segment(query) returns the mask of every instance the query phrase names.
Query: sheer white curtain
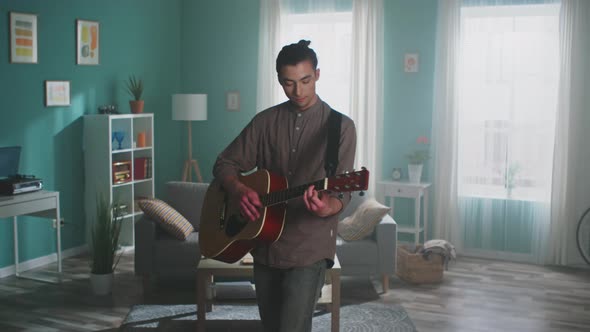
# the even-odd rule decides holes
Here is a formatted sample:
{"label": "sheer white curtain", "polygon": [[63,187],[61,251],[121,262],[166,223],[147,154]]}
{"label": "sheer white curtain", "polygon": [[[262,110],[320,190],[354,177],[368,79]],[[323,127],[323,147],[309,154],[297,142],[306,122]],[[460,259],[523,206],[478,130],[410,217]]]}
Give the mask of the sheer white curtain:
{"label": "sheer white curtain", "polygon": [[281,94],[281,90],[277,80],[277,76],[275,66],[276,57],[282,46],[280,42],[282,14],[280,0],[260,0],[259,42],[258,55],[258,71],[256,111],[259,112],[276,104],[275,102]]}
{"label": "sheer white curtain", "polygon": [[432,150],[433,155],[431,168],[433,171],[433,225],[435,237],[451,241],[460,253],[462,249],[462,231],[459,224],[458,216],[457,175],[458,117],[456,112],[458,96],[457,81],[457,67],[459,48],[460,0],[439,1],[437,28],[434,104],[432,123]]}
{"label": "sheer white curtain", "polygon": [[542,263],[550,214],[552,167],[559,70],[559,3],[524,4],[519,0],[510,5],[490,5],[485,0],[480,5],[463,7],[461,11],[461,47],[459,121],[458,186],[460,217],[465,232],[464,252],[476,255]]}
{"label": "sheer white curtain", "polygon": [[356,167],[366,166],[372,173],[368,193],[373,197],[376,179],[381,177],[381,154],[383,122],[383,43],[383,0],[354,0],[353,5],[352,68],[351,72],[350,105],[350,115],[356,124],[357,136]]}
{"label": "sheer white curtain", "polygon": [[560,20],[560,74],[558,111],[555,146],[555,158],[553,164],[553,179],[551,223],[548,250],[548,258],[545,263],[566,265],[577,260],[568,256],[568,245],[574,242],[575,230],[577,219],[588,205],[587,196],[583,188],[588,186],[587,167],[583,158],[587,149],[587,143],[590,136],[587,132],[587,128],[583,124],[583,114],[588,106],[587,87],[584,82],[589,70],[588,52],[590,48],[587,35],[590,30],[590,2],[579,0],[562,0]]}
{"label": "sheer white curtain", "polygon": [[559,70],[558,31],[559,4],[554,1],[496,1],[439,1],[433,130],[434,210],[435,236],[451,240],[463,254],[543,263],[547,246],[546,238],[550,219],[552,173],[557,174],[551,165],[555,157],[553,153]]}

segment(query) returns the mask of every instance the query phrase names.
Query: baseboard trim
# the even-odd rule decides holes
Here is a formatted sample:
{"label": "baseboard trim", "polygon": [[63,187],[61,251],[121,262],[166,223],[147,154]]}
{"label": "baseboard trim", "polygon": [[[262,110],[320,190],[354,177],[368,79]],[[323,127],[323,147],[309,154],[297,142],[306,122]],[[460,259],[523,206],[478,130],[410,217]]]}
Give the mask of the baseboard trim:
{"label": "baseboard trim", "polygon": [[[56,262],[57,262],[57,253],[53,253],[48,255],[36,258],[26,261],[19,262],[19,272],[23,272]],[[82,246],[68,249],[61,252],[62,260],[66,258],[75,256],[79,255],[88,251],[88,245],[84,245]],[[15,275],[15,265],[10,265],[0,269],[0,278],[4,278],[10,276]]]}

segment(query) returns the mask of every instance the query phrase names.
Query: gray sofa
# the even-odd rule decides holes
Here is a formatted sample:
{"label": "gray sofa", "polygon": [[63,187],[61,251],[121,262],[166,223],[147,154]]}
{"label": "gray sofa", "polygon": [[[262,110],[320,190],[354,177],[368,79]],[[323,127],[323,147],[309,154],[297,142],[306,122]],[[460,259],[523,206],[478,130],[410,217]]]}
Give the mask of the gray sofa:
{"label": "gray sofa", "polygon": [[[377,226],[373,234],[364,239],[353,241],[345,241],[339,235],[337,238],[337,244],[336,251],[341,265],[342,275],[357,276],[380,276],[382,281],[383,291],[387,293],[389,286],[389,276],[395,274],[396,260],[397,236],[397,225],[390,215],[386,214]],[[361,196],[357,193],[353,193],[352,199],[350,203],[340,215],[340,220],[350,216],[367,197],[367,195]]]}
{"label": "gray sofa", "polygon": [[[194,278],[196,274],[196,268],[201,258],[198,242],[199,221],[203,201],[208,185],[201,183],[177,182],[167,182],[167,195],[164,200],[192,223],[196,231],[189,236],[186,241],[181,241],[166,233],[152,220],[144,215],[135,225],[135,274],[144,278],[144,289],[148,290],[154,278]],[[367,276],[376,275],[382,277],[385,292],[388,288],[388,278],[395,273],[396,245],[396,224],[390,216],[386,215],[371,236],[365,239],[357,241],[345,241],[340,238],[337,239],[337,253],[342,269],[342,275],[362,275]],[[352,214],[365,197],[355,193],[351,202],[341,214],[341,219]]]}

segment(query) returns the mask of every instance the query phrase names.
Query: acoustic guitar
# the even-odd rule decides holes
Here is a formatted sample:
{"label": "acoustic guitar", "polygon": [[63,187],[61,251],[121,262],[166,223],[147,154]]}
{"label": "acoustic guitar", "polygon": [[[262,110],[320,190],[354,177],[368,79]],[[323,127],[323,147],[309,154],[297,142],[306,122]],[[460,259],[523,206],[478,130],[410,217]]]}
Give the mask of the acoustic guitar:
{"label": "acoustic guitar", "polygon": [[349,192],[366,190],[368,186],[369,171],[363,167],[361,171],[346,173],[323,179],[307,184],[289,188],[286,178],[272,173],[266,170],[259,170],[249,175],[239,177],[240,181],[257,192],[263,206],[260,217],[253,222],[240,215],[239,202],[235,202],[222,187],[219,181],[214,181],[207,190],[201,214],[199,234],[199,242],[201,253],[204,257],[211,258],[221,261],[231,263],[235,262],[242,258],[256,246],[262,243],[271,243],[278,240],[283,230],[286,212],[286,201],[302,196],[310,185],[314,185],[317,191]]}

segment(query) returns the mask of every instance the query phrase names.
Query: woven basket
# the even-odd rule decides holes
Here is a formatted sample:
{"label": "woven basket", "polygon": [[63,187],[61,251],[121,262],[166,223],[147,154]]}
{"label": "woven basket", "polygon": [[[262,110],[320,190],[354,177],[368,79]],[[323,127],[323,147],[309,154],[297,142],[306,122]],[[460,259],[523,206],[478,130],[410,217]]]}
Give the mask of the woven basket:
{"label": "woven basket", "polygon": [[[418,253],[414,253],[405,245],[399,245],[397,249],[397,263],[396,274],[404,281],[415,284],[438,283],[442,281],[443,275],[443,266],[442,257],[439,255],[431,255],[429,260],[424,258],[422,254]],[[418,244],[416,252],[418,252],[423,246]]]}

